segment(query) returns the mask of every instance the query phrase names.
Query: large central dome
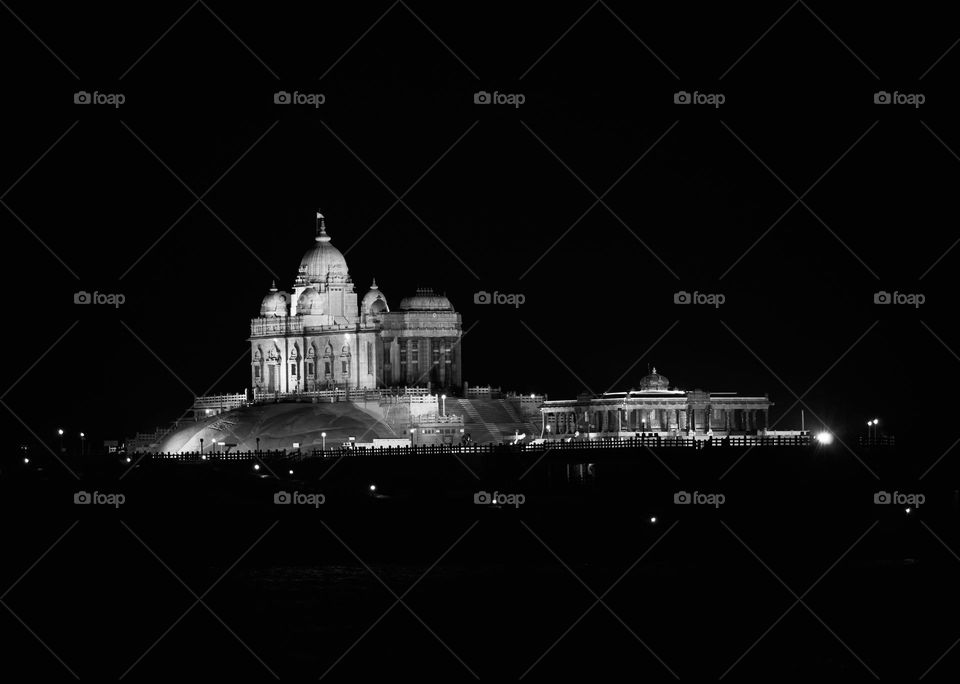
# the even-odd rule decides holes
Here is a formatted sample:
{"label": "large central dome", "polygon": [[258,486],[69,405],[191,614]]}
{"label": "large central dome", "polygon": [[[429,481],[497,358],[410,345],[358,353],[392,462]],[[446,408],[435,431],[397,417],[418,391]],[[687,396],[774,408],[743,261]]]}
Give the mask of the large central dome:
{"label": "large central dome", "polygon": [[306,252],[301,262],[299,275],[309,282],[345,282],[348,278],[348,270],[345,258],[340,251],[331,244],[330,238],[325,231],[325,227],[321,219],[320,230],[315,239],[315,245]]}

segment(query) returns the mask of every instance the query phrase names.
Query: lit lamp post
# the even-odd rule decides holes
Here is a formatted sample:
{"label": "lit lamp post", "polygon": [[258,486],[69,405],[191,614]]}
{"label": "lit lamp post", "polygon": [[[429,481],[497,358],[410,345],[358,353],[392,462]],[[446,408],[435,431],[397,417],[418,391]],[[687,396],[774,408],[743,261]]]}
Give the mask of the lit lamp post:
{"label": "lit lamp post", "polygon": [[322,441],[322,451],[326,452],[325,451],[325,440],[327,435],[326,431],[321,433]]}
{"label": "lit lamp post", "polygon": [[441,412],[445,417],[445,403],[446,395],[442,393],[441,398]]}
{"label": "lit lamp post", "polygon": [[63,445],[63,436],[64,432],[63,429],[58,429],[59,443],[59,449],[62,454],[64,450]]}
{"label": "lit lamp post", "polygon": [[82,458],[84,454],[85,438],[85,434],[84,432],[80,432],[81,448],[81,456]]}

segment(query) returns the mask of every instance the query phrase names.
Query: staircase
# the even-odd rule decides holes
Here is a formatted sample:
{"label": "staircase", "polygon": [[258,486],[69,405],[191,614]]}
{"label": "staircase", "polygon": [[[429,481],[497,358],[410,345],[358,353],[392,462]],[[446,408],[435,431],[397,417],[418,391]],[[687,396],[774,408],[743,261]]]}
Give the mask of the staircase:
{"label": "staircase", "polygon": [[465,430],[471,433],[473,440],[480,443],[492,442],[497,443],[501,442],[503,437],[499,427],[494,423],[490,422],[478,410],[474,404],[477,400],[461,399],[452,400],[448,399],[448,404],[455,402],[459,413],[465,417]]}
{"label": "staircase", "polygon": [[526,433],[527,437],[535,436],[539,436],[541,428],[538,421],[530,420],[529,418],[525,419],[518,410],[516,406],[508,399],[500,399],[499,401],[502,405],[506,414],[510,417],[514,424],[515,429],[518,429],[520,433]]}
{"label": "staircase", "polygon": [[466,431],[471,433],[474,440],[481,443],[490,442],[499,443],[513,438],[516,433],[526,434],[528,438],[540,435],[540,427],[533,421],[524,419],[515,406],[505,399],[476,398],[472,399],[453,399],[447,398],[448,412],[458,413],[464,416]]}

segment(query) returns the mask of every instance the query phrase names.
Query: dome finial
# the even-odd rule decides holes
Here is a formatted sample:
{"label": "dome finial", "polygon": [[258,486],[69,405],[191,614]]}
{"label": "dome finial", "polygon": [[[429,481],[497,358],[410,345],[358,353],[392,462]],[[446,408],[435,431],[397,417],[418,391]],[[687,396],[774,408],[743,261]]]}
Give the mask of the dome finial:
{"label": "dome finial", "polygon": [[275,280],[273,280],[271,286],[270,291],[272,292],[276,292],[278,291],[276,287]]}
{"label": "dome finial", "polygon": [[325,225],[324,215],[318,210],[316,214],[317,227],[316,225],[317,234],[315,240],[319,242],[329,242],[330,239],[326,232]]}
{"label": "dome finial", "polygon": [[372,278],[372,283],[370,289],[375,290],[379,289],[378,288],[375,278],[376,277]]}

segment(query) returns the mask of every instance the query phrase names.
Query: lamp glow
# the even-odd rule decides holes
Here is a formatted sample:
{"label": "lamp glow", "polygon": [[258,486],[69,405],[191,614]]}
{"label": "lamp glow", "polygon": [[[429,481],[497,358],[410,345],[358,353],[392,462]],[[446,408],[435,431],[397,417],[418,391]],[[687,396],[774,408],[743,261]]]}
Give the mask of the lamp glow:
{"label": "lamp glow", "polygon": [[832,434],[826,431],[822,431],[817,434],[815,438],[819,444],[824,445],[828,445],[832,443],[834,438]]}

